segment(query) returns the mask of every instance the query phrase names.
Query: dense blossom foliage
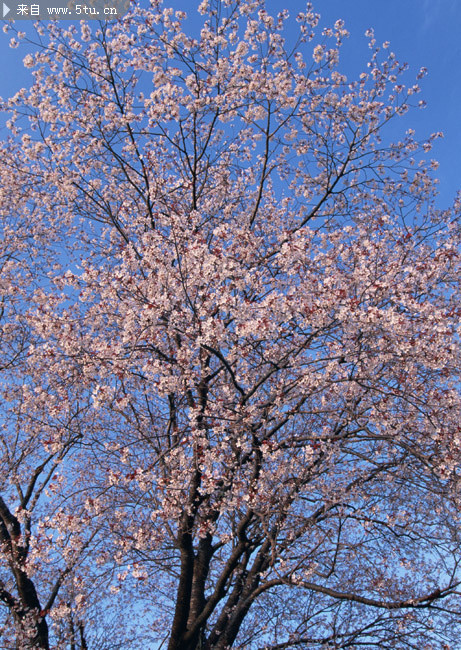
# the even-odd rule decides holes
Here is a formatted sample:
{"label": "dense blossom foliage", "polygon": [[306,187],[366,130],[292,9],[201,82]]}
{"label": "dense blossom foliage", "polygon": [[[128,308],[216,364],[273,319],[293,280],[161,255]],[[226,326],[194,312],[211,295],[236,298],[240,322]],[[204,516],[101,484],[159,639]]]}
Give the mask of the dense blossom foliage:
{"label": "dense blossom foliage", "polygon": [[395,142],[386,140],[420,89],[403,85],[404,65],[368,31],[371,59],[354,82],[342,74],[338,55],[347,32],[342,21],[318,34],[319,18],[310,5],[297,16],[297,41],[287,13],[271,17],[260,0],[205,0],[199,6],[203,26],[188,36],[186,16],[153,0],[149,9],[135,8],[119,23],[37,26],[37,51],[23,59],[35,81],[2,106],[10,113],[10,138],[1,146],[1,311],[0,592],[2,639],[18,648],[156,648],[159,641],[170,650],[317,648],[454,648],[460,633],[460,563],[459,464],[461,447],[459,377],[459,204],[443,212],[435,206],[434,162],[423,160],[437,134],[418,144],[411,129]]}

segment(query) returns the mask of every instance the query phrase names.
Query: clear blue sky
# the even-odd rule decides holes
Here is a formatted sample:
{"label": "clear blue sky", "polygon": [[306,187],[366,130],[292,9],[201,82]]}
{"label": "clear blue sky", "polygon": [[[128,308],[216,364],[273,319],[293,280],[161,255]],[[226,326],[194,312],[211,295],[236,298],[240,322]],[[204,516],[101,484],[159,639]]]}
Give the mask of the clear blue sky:
{"label": "clear blue sky", "polygon": [[[440,180],[441,205],[448,206],[461,184],[461,0],[314,0],[314,9],[322,15],[322,25],[330,24],[338,18],[343,18],[351,35],[344,48],[343,68],[351,77],[364,66],[369,52],[364,33],[369,26],[374,28],[378,44],[388,40],[399,61],[407,61],[414,76],[421,66],[428,67],[428,74],[422,82],[422,92],[419,98],[426,100],[427,108],[422,111],[415,110],[407,120],[406,127],[411,126],[416,129],[417,137],[423,138],[435,131],[443,131],[446,138],[438,141],[430,155],[440,162],[438,173]],[[13,50],[8,47],[9,37],[0,31],[0,96],[6,97],[28,83],[28,72],[23,68],[22,60],[27,51],[23,46]],[[267,0],[267,8],[272,14],[287,6],[293,15],[304,9],[305,0]],[[194,13],[194,0],[165,0],[165,4]],[[22,21],[16,25],[23,30],[32,23]],[[1,129],[0,138],[6,133]]]}

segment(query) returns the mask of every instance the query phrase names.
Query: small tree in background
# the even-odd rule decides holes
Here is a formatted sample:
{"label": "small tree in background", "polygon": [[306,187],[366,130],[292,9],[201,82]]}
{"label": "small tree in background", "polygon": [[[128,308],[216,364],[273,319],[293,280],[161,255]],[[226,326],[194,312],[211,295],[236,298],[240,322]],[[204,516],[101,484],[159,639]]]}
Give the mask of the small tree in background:
{"label": "small tree in background", "polygon": [[[460,545],[458,487],[460,433],[459,362],[459,209],[437,211],[431,165],[420,160],[436,135],[420,146],[409,130],[399,142],[385,143],[387,124],[406,112],[419,88],[401,85],[402,65],[368,33],[372,54],[367,69],[353,82],[338,69],[339,48],[347,33],[341,20],[315,38],[318,17],[310,6],[298,16],[299,40],[284,37],[288,15],[269,16],[260,0],[222,0],[200,4],[204,24],[195,38],[182,30],[184,15],[152,2],[150,10],[136,7],[118,23],[37,26],[41,47],[23,60],[36,76],[33,85],[9,101],[11,138],[1,151],[3,186],[0,206],[5,245],[1,280],[3,301],[2,497],[0,503],[0,598],[8,615],[3,632],[18,648],[83,647],[154,647],[157,640],[170,650],[245,648],[442,648],[459,638]],[[95,611],[104,601],[110,626]]]}

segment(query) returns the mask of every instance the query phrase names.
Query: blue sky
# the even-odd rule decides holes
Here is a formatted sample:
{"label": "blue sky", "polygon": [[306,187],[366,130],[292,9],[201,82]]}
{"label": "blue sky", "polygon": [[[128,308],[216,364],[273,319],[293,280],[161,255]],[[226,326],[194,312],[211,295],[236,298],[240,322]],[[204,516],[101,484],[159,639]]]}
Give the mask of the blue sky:
{"label": "blue sky", "polygon": [[[416,131],[417,137],[422,138],[436,131],[444,131],[445,138],[437,142],[431,154],[440,164],[438,175],[440,179],[440,206],[447,206],[461,186],[461,19],[461,2],[457,0],[358,0],[314,0],[314,9],[322,15],[322,25],[332,24],[337,18],[343,18],[351,34],[343,50],[342,68],[351,78],[365,66],[369,51],[364,33],[370,27],[374,28],[378,44],[388,40],[399,61],[408,63],[413,78],[421,66],[427,67],[429,73],[422,82],[421,98],[427,102],[427,109],[416,110],[406,118],[405,128],[412,126]],[[23,68],[22,61],[27,51],[23,46],[13,50],[8,47],[9,37],[0,31],[0,96],[6,97],[28,83],[28,72]],[[272,14],[287,6],[293,15],[305,8],[304,0],[267,0],[267,8]],[[194,13],[193,0],[166,0],[165,4]],[[22,21],[17,26],[25,30],[31,23]],[[1,129],[0,138],[6,133]]]}

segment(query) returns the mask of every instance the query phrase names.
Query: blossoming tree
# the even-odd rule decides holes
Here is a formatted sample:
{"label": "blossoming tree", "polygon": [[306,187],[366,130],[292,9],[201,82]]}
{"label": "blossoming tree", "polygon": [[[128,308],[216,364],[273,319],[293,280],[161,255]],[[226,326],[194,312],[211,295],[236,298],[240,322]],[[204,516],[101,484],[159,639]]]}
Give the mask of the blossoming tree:
{"label": "blossoming tree", "polygon": [[[261,0],[204,0],[201,32],[191,37],[183,27],[185,16],[153,1],[149,10],[136,7],[119,23],[38,26],[38,52],[23,59],[36,79],[9,102],[11,139],[2,147],[2,173],[9,177],[0,204],[5,244],[2,272],[3,317],[2,490],[0,502],[0,598],[5,612],[4,633],[20,647],[90,647],[96,633],[111,647],[152,647],[161,642],[171,650],[245,648],[448,647],[459,635],[460,534],[458,485],[460,448],[459,343],[459,204],[444,212],[436,209],[432,162],[423,159],[437,133],[420,145],[411,130],[395,142],[386,141],[387,125],[406,112],[419,88],[401,83],[404,67],[368,33],[372,59],[354,82],[340,72],[339,51],[347,32],[341,20],[316,37],[318,18],[311,6],[297,16],[299,40],[284,38],[288,15],[269,16]],[[106,613],[119,623],[108,627],[93,613],[104,598]],[[128,618],[135,623],[140,639],[129,633]]]}

